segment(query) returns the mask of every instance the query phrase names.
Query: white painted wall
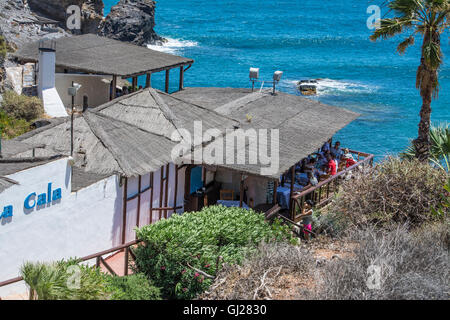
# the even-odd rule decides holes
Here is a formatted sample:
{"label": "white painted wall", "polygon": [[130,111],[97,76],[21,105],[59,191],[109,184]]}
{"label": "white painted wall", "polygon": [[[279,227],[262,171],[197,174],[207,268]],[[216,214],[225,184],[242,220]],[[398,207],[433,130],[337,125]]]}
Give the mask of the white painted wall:
{"label": "white painted wall", "polygon": [[[35,261],[49,262],[72,257],[81,257],[112,248],[121,244],[123,211],[123,189],[119,184],[119,176],[112,176],[76,192],[71,193],[71,168],[66,158],[7,176],[20,183],[0,193],[0,213],[3,212],[3,207],[9,205],[14,207],[13,217],[0,220],[0,282],[19,276],[19,269],[25,261]],[[25,210],[23,201],[31,193],[47,193],[48,182],[52,182],[52,189],[62,188],[62,199],[39,209]],[[135,229],[137,222],[137,198],[127,204],[126,242],[135,240]],[[141,195],[140,227],[150,223],[150,190]],[[21,283],[0,288],[0,298],[26,292],[25,284]],[[178,171],[177,206],[184,206],[184,185],[185,169]],[[154,173],[153,207],[159,207],[160,177],[161,171]],[[175,166],[170,164],[169,207],[173,206],[173,192],[175,192]],[[138,190],[138,178],[129,178],[128,183],[128,197],[135,195]],[[150,173],[141,177],[141,191],[150,185]],[[159,215],[153,214],[153,223],[159,219]],[[177,212],[183,212],[182,208]]]}
{"label": "white painted wall", "polygon": [[60,97],[56,89],[54,88],[48,88],[50,89],[45,89],[41,92],[44,109],[46,114],[52,117],[65,117],[69,116]]}
{"label": "white painted wall", "polygon": [[74,74],[56,73],[56,88],[63,103],[66,108],[71,109],[72,97],[68,95],[68,88],[72,86],[72,81],[73,81],[82,85],[75,98],[75,105],[82,107],[83,105],[83,97],[88,96],[88,107],[97,107],[109,101],[110,93],[110,84],[104,81],[104,79],[109,81],[113,79],[109,76],[90,75],[78,74]]}
{"label": "white painted wall", "polygon": [[[52,261],[72,257],[81,257],[120,245],[122,207],[121,192],[116,175],[105,179],[75,193],[71,193],[71,170],[66,158],[7,176],[21,183],[6,190],[0,194],[0,210],[7,205],[13,205],[14,211],[12,218],[2,219],[0,226],[0,241],[3,245],[0,254],[0,277],[2,281],[18,276],[20,267],[24,261]],[[31,192],[46,193],[48,182],[52,182],[52,189],[62,188],[62,199],[43,208],[30,210],[24,209],[24,200]],[[6,296],[23,292],[25,288],[23,283],[0,288],[0,296]]]}

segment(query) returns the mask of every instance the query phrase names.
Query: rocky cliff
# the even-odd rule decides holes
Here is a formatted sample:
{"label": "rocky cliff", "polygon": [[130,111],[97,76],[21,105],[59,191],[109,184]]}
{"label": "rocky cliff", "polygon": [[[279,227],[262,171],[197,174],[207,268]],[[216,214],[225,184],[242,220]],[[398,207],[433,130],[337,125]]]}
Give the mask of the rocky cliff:
{"label": "rocky cliff", "polygon": [[[0,0],[0,34],[6,41],[7,46],[13,50],[26,43],[44,38],[55,38],[72,35],[69,30],[65,30],[67,17],[66,12],[68,5],[78,5],[81,9],[81,33],[94,33],[111,38],[140,45],[153,44],[166,41],[154,32],[155,20],[155,1],[149,0],[122,0],[112,8],[111,13],[104,19],[103,14],[104,5],[102,0]],[[8,79],[7,69],[13,70],[17,67],[14,62],[0,56],[0,93],[4,87],[8,88],[12,87],[7,83],[14,83],[14,79]]]}
{"label": "rocky cliff", "polygon": [[120,0],[118,4],[112,8],[111,12],[101,24],[99,34],[108,37],[119,40],[133,43],[137,45],[144,45],[164,42],[165,40],[156,34],[154,30],[155,24],[155,1],[149,0]]}
{"label": "rocky cliff", "polygon": [[98,27],[103,18],[103,13],[104,5],[102,0],[27,0],[29,6],[32,11],[36,13],[59,22],[61,27],[65,27],[66,13],[67,8],[71,5],[76,5],[80,7],[81,11],[81,33],[97,33]]}

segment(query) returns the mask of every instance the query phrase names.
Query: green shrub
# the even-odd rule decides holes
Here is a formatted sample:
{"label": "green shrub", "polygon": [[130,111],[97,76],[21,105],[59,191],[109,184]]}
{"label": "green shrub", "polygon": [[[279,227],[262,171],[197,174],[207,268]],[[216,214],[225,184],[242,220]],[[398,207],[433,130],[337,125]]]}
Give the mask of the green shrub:
{"label": "green shrub", "polygon": [[135,274],[123,277],[111,276],[107,276],[108,289],[111,293],[110,300],[161,300],[160,289],[152,285],[152,284],[144,274]]}
{"label": "green shrub", "polygon": [[75,259],[66,260],[68,261],[63,260],[50,264],[26,262],[21,269],[21,274],[29,288],[30,294],[30,300],[99,300],[108,298],[108,293],[104,274],[98,268],[82,265]]}
{"label": "green shrub", "polygon": [[0,111],[0,131],[2,138],[7,139],[11,139],[18,136],[23,134],[31,130],[30,123],[25,120],[21,119],[19,120],[11,117],[1,110]]}
{"label": "green shrub", "polygon": [[4,60],[5,59],[8,52],[9,50],[10,52],[10,48],[7,43],[4,37],[2,36],[0,36],[0,61]]}
{"label": "green shrub", "polygon": [[259,243],[263,241],[269,242],[292,241],[289,228],[276,221],[271,225],[266,222],[263,215],[250,210],[239,208],[226,208],[222,206],[210,206],[199,212],[186,213],[182,215],[176,215],[169,219],[160,221],[155,224],[144,227],[136,231],[138,238],[144,240],[144,244],[139,246],[136,250],[136,265],[137,271],[145,273],[157,286],[162,288],[163,297],[168,298],[191,299],[208,288],[212,280],[210,276],[214,277],[223,263],[240,263],[248,253],[254,251]]}
{"label": "green shrub", "polygon": [[370,172],[357,174],[354,178],[343,183],[341,190],[336,199],[331,204],[329,211],[343,215],[349,222],[357,225],[378,224],[382,226],[392,223],[409,223],[411,227],[418,226],[424,222],[436,219],[438,216],[432,214],[432,208],[438,208],[442,201],[442,189],[449,175],[443,170],[434,168],[426,163],[422,163],[416,160],[409,161],[396,158],[391,158],[375,166]]}
{"label": "green shrub", "polygon": [[35,97],[31,97],[23,95],[19,95],[13,91],[9,90],[3,94],[3,100],[1,104],[1,109],[10,117],[17,119],[22,119],[27,121],[31,121],[43,116],[44,114],[44,110],[42,102],[39,98]]}

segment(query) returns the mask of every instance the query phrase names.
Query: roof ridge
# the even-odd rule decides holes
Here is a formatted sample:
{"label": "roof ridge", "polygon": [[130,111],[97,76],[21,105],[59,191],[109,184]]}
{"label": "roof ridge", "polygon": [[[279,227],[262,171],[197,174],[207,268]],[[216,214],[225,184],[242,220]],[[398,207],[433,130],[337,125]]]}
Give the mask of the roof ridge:
{"label": "roof ridge", "polygon": [[220,116],[236,122],[240,125],[240,121],[227,115],[218,112],[214,109],[210,109],[195,103],[187,101],[172,95],[168,94],[164,92],[161,92],[162,94],[170,97],[179,101],[181,101],[189,105],[195,106],[196,107],[202,110],[213,113]]}

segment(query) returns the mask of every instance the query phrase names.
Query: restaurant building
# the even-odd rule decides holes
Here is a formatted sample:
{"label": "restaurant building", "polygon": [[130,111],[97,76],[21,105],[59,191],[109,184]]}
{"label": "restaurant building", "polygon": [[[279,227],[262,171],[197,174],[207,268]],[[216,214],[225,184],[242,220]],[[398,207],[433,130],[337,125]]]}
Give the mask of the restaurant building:
{"label": "restaurant building", "polygon": [[[184,73],[194,60],[147,51],[140,56],[142,48],[95,36],[79,36],[62,40],[68,48],[77,48],[76,56],[59,48],[61,44],[56,43],[55,69],[68,68],[66,83],[72,83],[71,77],[95,77],[111,75],[113,83],[110,101],[86,108],[76,114],[72,121],[70,117],[56,117],[48,120],[48,124],[9,141],[2,141],[0,164],[0,239],[3,245],[0,255],[0,297],[24,292],[24,281],[2,286],[1,282],[18,276],[21,265],[26,261],[52,261],[72,257],[83,257],[136,240],[135,228],[184,212],[199,210],[203,207],[217,203],[230,206],[250,207],[259,212],[268,213],[280,210],[276,191],[286,187],[290,197],[294,196],[294,182],[284,186],[282,176],[295,171],[295,165],[318,149],[338,131],[358,117],[355,113],[301,97],[280,92],[235,88],[183,88]],[[254,146],[249,140],[242,146],[231,145],[233,154],[243,151],[245,162],[199,160],[191,155],[227,138],[234,139],[236,133],[247,132],[267,130],[277,132],[276,144],[271,143],[266,155],[277,153],[275,170],[263,171],[274,164],[259,159],[255,162],[250,161],[250,155],[255,153]],[[117,77],[132,78],[135,84],[139,75],[148,75],[146,88],[115,98]],[[38,61],[39,44],[32,44],[15,54],[21,62]],[[151,88],[151,73],[166,70],[166,93]],[[125,48],[129,54],[120,61],[103,58],[105,41],[113,48],[119,48],[112,57]],[[169,69],[180,69],[180,83],[178,92],[169,93]],[[203,139],[192,139],[188,148],[178,153],[187,133],[195,138],[200,122]],[[61,102],[66,99],[64,91],[60,89]],[[71,113],[70,107],[64,105],[65,112]],[[40,65],[41,70],[48,70],[47,66]],[[204,132],[215,132],[214,136],[209,135]]]}

